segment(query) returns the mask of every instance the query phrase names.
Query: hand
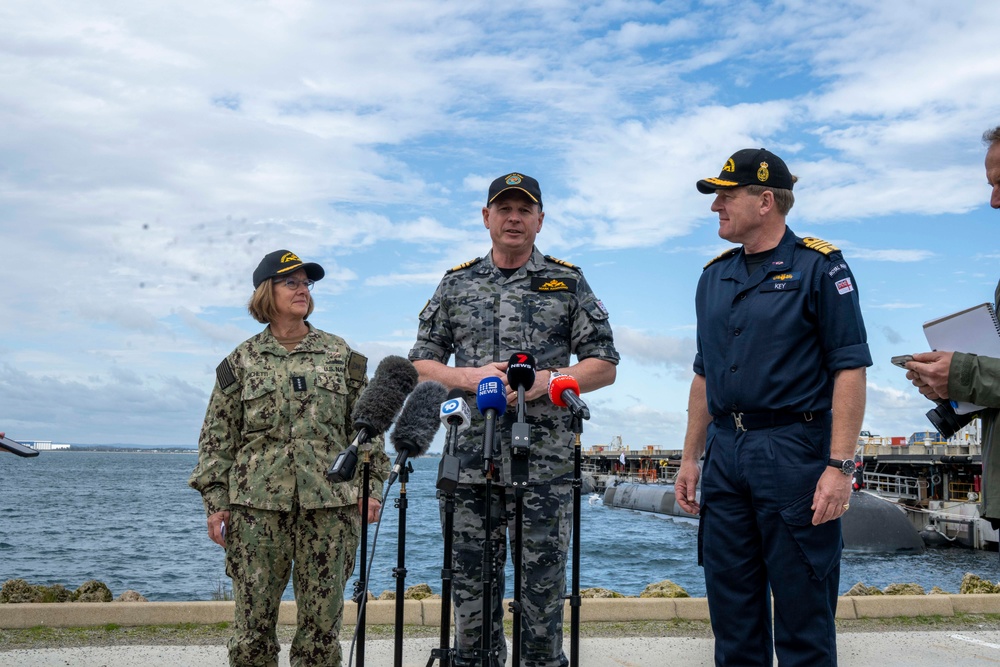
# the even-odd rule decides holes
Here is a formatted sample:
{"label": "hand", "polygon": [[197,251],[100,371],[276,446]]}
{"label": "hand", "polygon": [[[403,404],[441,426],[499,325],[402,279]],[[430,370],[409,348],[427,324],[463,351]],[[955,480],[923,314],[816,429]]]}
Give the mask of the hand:
{"label": "hand", "polygon": [[945,400],[949,398],[948,383],[953,352],[926,352],[912,355],[914,360],[906,363],[907,372],[906,377],[917,387],[921,394],[930,400]]}
{"label": "hand", "polygon": [[227,544],[226,537],[222,531],[224,524],[228,535],[231,514],[229,510],[223,510],[210,515],[207,520],[208,530],[208,534],[211,540],[216,543],[225,548]]}
{"label": "hand", "polygon": [[827,466],[817,484],[811,508],[814,512],[812,524],[817,526],[841,516],[847,511],[853,484],[853,477],[845,475],[837,469]]}
{"label": "hand", "polygon": [[[552,372],[545,370],[536,372],[536,376],[531,388],[525,391],[525,401],[528,402],[547,396],[548,384]],[[503,379],[505,386],[508,405],[516,405],[517,399],[517,393],[516,389],[506,384],[506,371],[507,363],[503,363],[504,373]]]}
{"label": "hand", "polygon": [[675,479],[675,499],[683,510],[691,514],[700,514],[700,505],[696,500],[696,492],[698,480],[700,476],[700,470],[696,462],[686,462],[682,461],[679,471]]}
{"label": "hand", "polygon": [[461,384],[457,386],[475,395],[478,389],[479,384],[484,378],[493,377],[499,378],[506,388],[506,371],[507,363],[493,362],[483,366],[477,367],[462,367],[458,369],[462,374],[463,380]]}
{"label": "hand", "polygon": [[366,517],[367,522],[369,525],[378,521],[382,505],[379,501],[369,497],[368,504],[368,509],[367,513],[363,511],[362,506],[363,499],[359,499],[358,504],[359,512],[362,517]]}

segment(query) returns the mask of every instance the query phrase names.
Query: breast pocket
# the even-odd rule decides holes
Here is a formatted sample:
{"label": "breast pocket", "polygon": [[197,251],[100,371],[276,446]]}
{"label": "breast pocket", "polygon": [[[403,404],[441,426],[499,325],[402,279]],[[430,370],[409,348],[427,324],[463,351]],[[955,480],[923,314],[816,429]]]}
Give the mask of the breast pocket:
{"label": "breast pocket", "polygon": [[278,400],[276,378],[272,375],[258,375],[248,377],[244,384],[241,397],[244,415],[244,430],[247,434],[269,429],[277,423],[279,416]]}
{"label": "breast pocket", "polygon": [[316,419],[327,424],[342,426],[347,424],[349,417],[347,413],[348,388],[344,376],[339,373],[324,373],[317,376],[315,383],[316,389],[314,396],[316,401]]}
{"label": "breast pocket", "polygon": [[524,331],[524,344],[537,347],[550,345],[568,349],[572,328],[570,313],[570,300],[574,298],[569,292],[557,292],[548,294],[532,293],[526,294],[522,300]]}

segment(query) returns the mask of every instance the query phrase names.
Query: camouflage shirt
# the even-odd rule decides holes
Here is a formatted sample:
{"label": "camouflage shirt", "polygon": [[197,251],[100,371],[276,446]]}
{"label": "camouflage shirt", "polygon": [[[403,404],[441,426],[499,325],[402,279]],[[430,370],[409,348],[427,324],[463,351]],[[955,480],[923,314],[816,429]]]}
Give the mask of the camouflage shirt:
{"label": "camouflage shirt", "polygon": [[[237,504],[260,509],[290,511],[296,503],[303,509],[328,508],[356,504],[360,493],[361,465],[353,481],[335,484],[328,481],[325,474],[339,453],[349,445],[352,428],[350,416],[356,400],[367,384],[366,372],[367,358],[352,351],[343,339],[310,326],[310,331],[291,353],[274,339],[269,327],[240,345],[220,364],[199,440],[199,461],[188,483],[202,494],[208,515]],[[388,473],[389,463],[381,437],[369,443],[372,452],[371,497],[380,500],[383,481]]]}
{"label": "camouflage shirt", "polygon": [[[536,358],[537,369],[567,368],[574,353],[578,359],[598,358],[615,364],[619,362],[606,309],[594,295],[578,267],[544,255],[535,247],[528,262],[508,278],[494,265],[491,254],[448,271],[420,316],[417,340],[409,355],[410,360],[428,359],[447,364],[453,353],[456,367],[481,366],[493,362],[506,362],[514,352],[528,352]],[[573,474],[571,419],[568,410],[554,406],[545,396],[527,404],[527,422],[532,425],[528,483],[549,483]],[[476,409],[475,396],[466,396],[473,413],[473,426],[461,435],[456,451],[462,462],[461,482],[482,483],[483,418]],[[511,407],[501,419],[499,446],[502,453],[504,479],[509,479],[510,426],[516,419],[516,408]]]}

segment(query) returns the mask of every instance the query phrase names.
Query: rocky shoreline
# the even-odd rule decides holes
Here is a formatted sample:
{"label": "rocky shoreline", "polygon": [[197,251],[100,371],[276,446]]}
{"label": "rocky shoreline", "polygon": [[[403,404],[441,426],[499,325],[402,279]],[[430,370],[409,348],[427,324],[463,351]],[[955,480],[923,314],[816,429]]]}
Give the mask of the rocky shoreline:
{"label": "rocky shoreline", "polygon": [[[128,589],[115,598],[107,585],[97,580],[90,580],[71,591],[63,585],[33,585],[22,579],[9,579],[0,586],[0,604],[84,602],[149,602],[142,594]],[[858,582],[843,597],[856,597],[890,595],[950,595],[951,593],[935,586],[928,592],[920,585],[913,583],[893,583],[881,589]],[[647,585],[637,598],[691,598],[683,588],[668,579],[660,582]],[[971,573],[966,573],[963,577],[958,594],[1000,594],[1000,582],[994,583]],[[607,588],[593,587],[580,590],[580,596],[584,599],[636,599],[636,596],[629,596]],[[440,595],[434,593],[428,584],[418,584],[405,589],[404,600],[431,600],[440,599]],[[369,600],[395,600],[395,591],[385,591],[380,595],[368,594]],[[229,600],[224,591],[222,596],[212,596],[217,600]]]}

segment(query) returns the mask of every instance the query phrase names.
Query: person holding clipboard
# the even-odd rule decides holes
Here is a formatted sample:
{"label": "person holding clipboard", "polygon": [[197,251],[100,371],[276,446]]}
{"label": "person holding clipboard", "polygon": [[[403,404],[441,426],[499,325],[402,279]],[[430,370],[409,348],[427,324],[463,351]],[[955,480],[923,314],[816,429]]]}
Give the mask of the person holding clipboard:
{"label": "person holding clipboard", "polygon": [[[931,351],[912,355],[913,359],[905,364],[908,378],[924,396],[933,401],[953,401],[973,403],[984,408],[979,413],[982,423],[982,482],[981,515],[988,520],[994,528],[1000,527],[1000,430],[997,426],[997,418],[1000,413],[1000,358],[956,351]],[[990,201],[991,208],[1000,209],[1000,125],[984,133],[983,139],[988,145],[985,161],[987,181],[992,189]],[[994,293],[994,304],[1000,303],[1000,282]]]}

